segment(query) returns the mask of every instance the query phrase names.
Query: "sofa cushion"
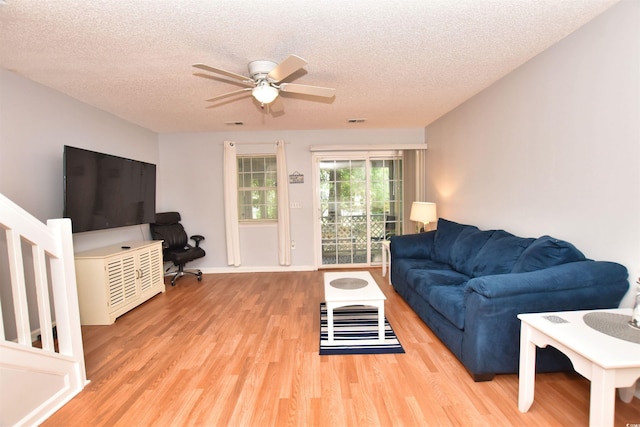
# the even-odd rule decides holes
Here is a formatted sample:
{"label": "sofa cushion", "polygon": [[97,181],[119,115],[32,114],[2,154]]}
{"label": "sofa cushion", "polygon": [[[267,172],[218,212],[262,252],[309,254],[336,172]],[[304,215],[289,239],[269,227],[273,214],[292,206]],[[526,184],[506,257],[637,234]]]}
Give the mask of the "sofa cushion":
{"label": "sofa cushion", "polygon": [[533,242],[524,250],[512,269],[511,273],[518,273],[534,271],[571,262],[581,261],[587,259],[573,244],[546,235],[537,239]]}
{"label": "sofa cushion", "polygon": [[467,226],[459,233],[457,238],[451,247],[449,263],[454,270],[461,272],[467,275],[471,275],[474,267],[474,259],[493,234],[493,230],[487,231],[482,231],[474,226]]}
{"label": "sofa cushion", "polygon": [[484,246],[480,250],[477,255],[472,261],[472,270],[468,273],[474,277],[497,274],[503,274],[511,272],[515,264],[523,252],[535,239],[531,238],[523,238],[515,236],[503,230],[496,230],[491,236]]}
{"label": "sofa cushion", "polygon": [[392,262],[392,266],[394,271],[402,271],[404,274],[404,279],[406,279],[408,272],[415,269],[419,270],[444,269],[451,269],[447,264],[440,263],[429,259],[413,258],[395,258]]}
{"label": "sofa cushion", "polygon": [[437,311],[459,329],[464,329],[465,313],[465,298],[464,285],[460,285],[456,286],[437,286],[433,287],[429,295],[429,302],[433,309]]}
{"label": "sofa cushion", "polygon": [[415,291],[418,294],[427,301],[429,301],[429,296],[432,289],[442,286],[447,286],[464,285],[470,278],[467,276],[458,272],[448,269],[443,269],[423,270],[416,269],[408,271],[407,275],[407,282]]}
{"label": "sofa cushion", "polygon": [[450,259],[451,248],[462,230],[469,226],[461,224],[441,218],[440,217],[434,239],[434,249],[432,258],[443,263],[449,263]]}

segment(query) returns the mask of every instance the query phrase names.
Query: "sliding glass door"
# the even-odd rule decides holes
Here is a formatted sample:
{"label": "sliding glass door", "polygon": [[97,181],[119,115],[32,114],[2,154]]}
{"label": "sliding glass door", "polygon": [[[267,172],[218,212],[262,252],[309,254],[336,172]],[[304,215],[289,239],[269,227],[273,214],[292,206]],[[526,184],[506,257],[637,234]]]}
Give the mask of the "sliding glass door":
{"label": "sliding glass door", "polygon": [[325,157],[317,160],[318,192],[320,247],[319,264],[323,266],[352,265],[368,265],[381,263],[381,242],[393,235],[402,233],[402,162],[400,158],[391,156],[385,157],[352,156],[340,158]]}
{"label": "sliding glass door", "polygon": [[371,234],[370,238],[371,254],[369,258],[372,263],[381,263],[382,241],[389,240],[390,236],[403,234],[403,181],[402,160],[390,158],[391,159],[376,159],[370,160],[370,196],[371,200],[370,219]]}

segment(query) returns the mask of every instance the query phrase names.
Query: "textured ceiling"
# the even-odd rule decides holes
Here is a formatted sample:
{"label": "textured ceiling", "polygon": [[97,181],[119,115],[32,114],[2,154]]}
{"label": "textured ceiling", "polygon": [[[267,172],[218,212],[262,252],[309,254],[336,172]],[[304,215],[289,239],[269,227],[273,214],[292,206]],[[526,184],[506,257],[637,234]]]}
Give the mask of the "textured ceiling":
{"label": "textured ceiling", "polygon": [[[300,0],[292,1],[246,0],[100,0],[7,0],[0,3],[0,66],[141,126],[160,133],[197,131],[424,127],[615,4],[617,0]],[[281,97],[283,112],[263,111],[250,95],[207,109],[205,99],[242,88],[235,83],[195,76],[192,64],[200,62],[246,76],[248,62],[261,58],[279,62],[293,53],[309,61],[304,72],[296,73],[288,82],[337,88],[335,99],[328,101],[287,94]],[[347,124],[351,118],[366,118],[365,123]],[[242,128],[224,123],[242,121]]]}

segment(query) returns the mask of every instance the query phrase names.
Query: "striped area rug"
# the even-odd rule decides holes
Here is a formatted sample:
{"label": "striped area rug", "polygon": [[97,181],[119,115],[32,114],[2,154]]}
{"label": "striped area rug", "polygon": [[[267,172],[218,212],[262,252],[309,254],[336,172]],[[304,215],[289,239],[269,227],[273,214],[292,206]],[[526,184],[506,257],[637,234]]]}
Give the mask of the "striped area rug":
{"label": "striped area rug", "polygon": [[327,312],[325,303],[320,303],[320,355],[369,354],[401,353],[405,352],[390,324],[385,316],[385,343],[374,342],[378,337],[378,315],[376,307],[362,306],[353,306],[345,307],[334,310],[334,343],[329,345],[327,335]]}

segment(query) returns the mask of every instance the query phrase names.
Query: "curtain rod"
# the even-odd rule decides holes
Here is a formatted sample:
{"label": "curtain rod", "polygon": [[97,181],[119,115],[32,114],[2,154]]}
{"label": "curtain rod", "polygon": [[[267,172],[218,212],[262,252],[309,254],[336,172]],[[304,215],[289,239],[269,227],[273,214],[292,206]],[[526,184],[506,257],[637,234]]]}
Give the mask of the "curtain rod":
{"label": "curtain rod", "polygon": [[286,141],[282,141],[262,142],[245,142],[229,141],[225,141],[221,144],[223,145],[227,142],[230,142],[237,145],[274,145],[278,143],[279,142],[285,142],[283,143],[288,144],[290,143]]}
{"label": "curtain rod", "polygon": [[427,143],[401,143],[399,144],[356,144],[334,145],[313,145],[308,148],[312,152],[341,151],[388,151],[411,150],[427,150]]}

